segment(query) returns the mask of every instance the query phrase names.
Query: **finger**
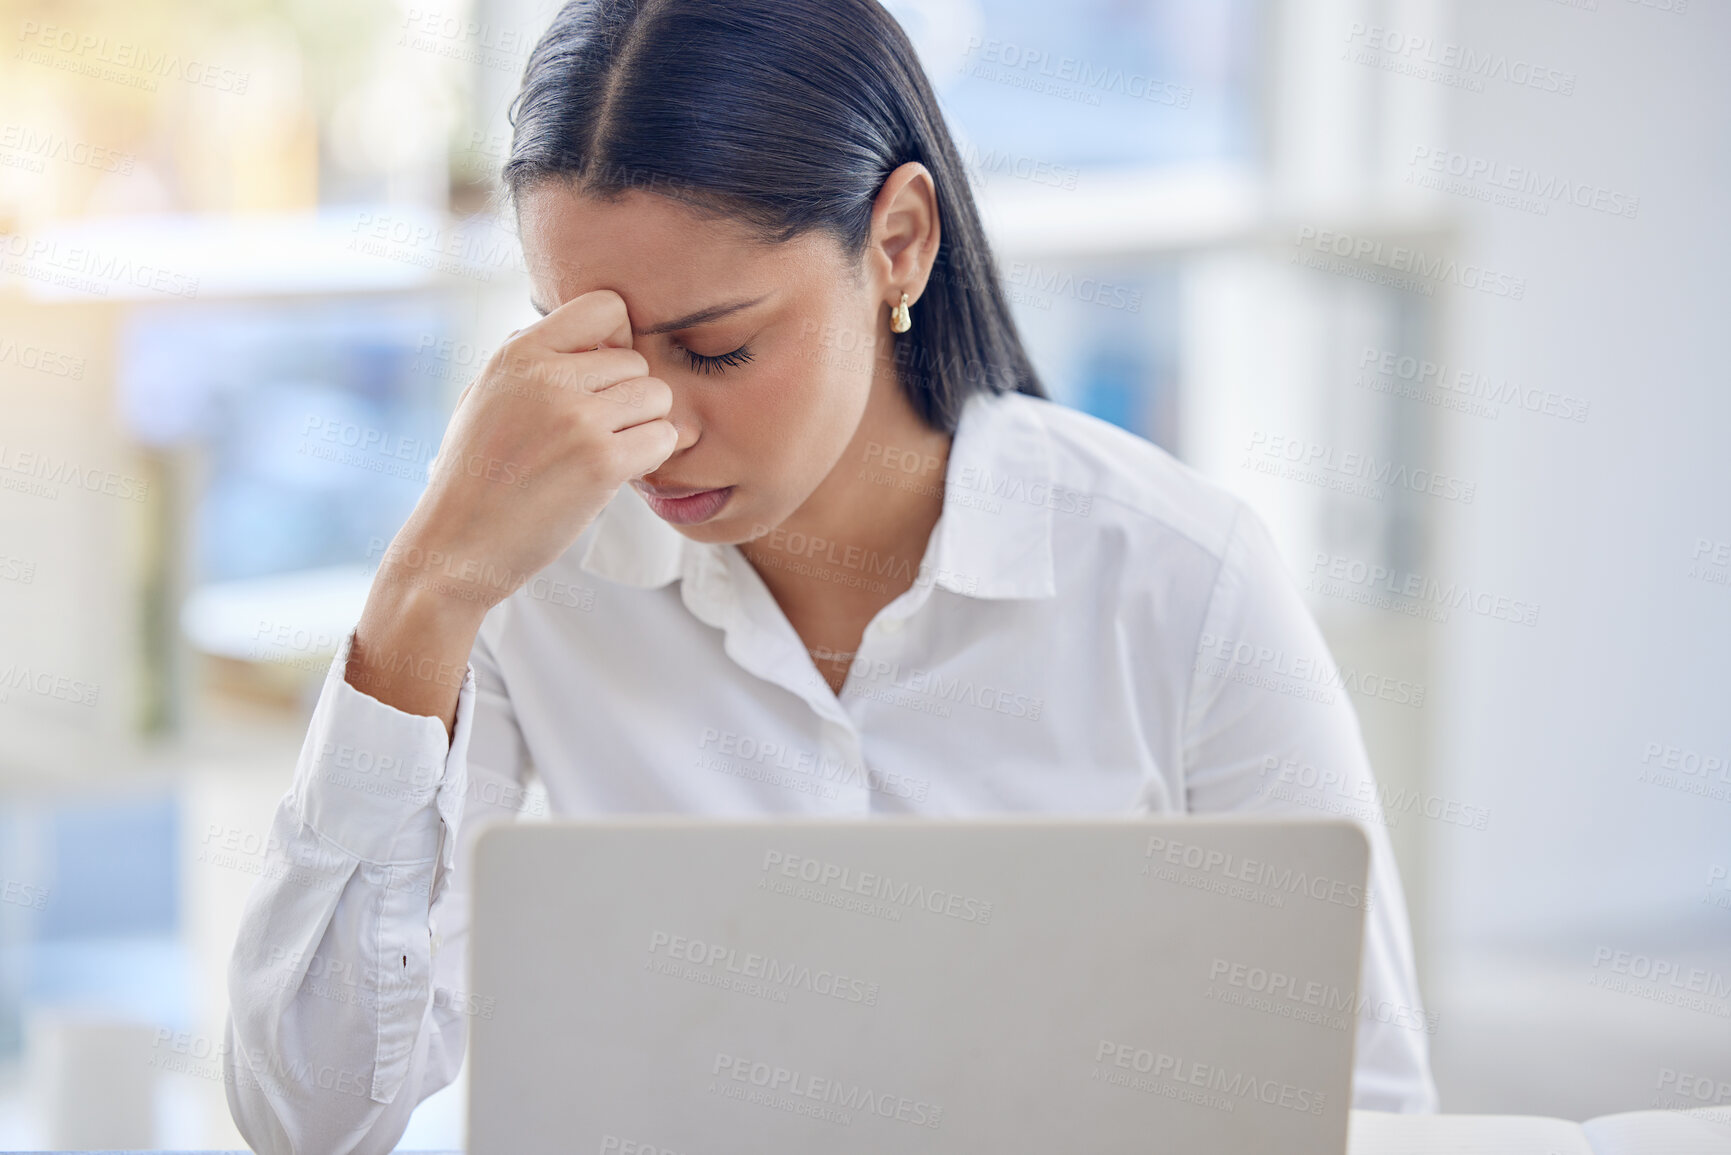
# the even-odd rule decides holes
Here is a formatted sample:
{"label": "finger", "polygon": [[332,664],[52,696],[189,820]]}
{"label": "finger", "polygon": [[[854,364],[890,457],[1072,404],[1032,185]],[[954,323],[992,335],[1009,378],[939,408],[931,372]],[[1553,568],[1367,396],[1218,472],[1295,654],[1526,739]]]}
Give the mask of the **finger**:
{"label": "finger", "polygon": [[573,298],[549,312],[546,316],[523,331],[524,338],[557,352],[573,353],[594,349],[598,346],[628,349],[632,347],[630,320],[622,297],[611,289],[598,289]]}
{"label": "finger", "polygon": [[666,417],[671,410],[672,398],[671,388],[659,378],[640,376],[611,385],[597,392],[595,397],[610,402],[608,418],[612,430],[617,431]]}
{"label": "finger", "polygon": [[606,347],[573,354],[552,353],[535,350],[501,358],[497,369],[505,378],[519,380],[549,387],[584,392],[598,392],[626,379],[642,377],[648,373],[648,363],[642,355],[631,349]]}
{"label": "finger", "polygon": [[677,446],[679,435],[675,425],[663,418],[631,426],[614,434],[619,442],[620,459],[627,463],[627,478],[637,478],[657,468],[671,456]]}

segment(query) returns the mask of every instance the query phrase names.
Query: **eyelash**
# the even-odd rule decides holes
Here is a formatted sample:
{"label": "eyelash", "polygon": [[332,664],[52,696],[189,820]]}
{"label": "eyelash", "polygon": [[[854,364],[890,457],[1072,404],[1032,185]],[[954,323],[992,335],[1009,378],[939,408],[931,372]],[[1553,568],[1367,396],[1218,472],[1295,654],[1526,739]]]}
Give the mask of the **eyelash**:
{"label": "eyelash", "polygon": [[753,360],[753,355],[747,346],[742,346],[734,351],[716,356],[705,356],[688,349],[683,350],[687,356],[693,370],[704,374],[724,372],[726,368],[740,365]]}

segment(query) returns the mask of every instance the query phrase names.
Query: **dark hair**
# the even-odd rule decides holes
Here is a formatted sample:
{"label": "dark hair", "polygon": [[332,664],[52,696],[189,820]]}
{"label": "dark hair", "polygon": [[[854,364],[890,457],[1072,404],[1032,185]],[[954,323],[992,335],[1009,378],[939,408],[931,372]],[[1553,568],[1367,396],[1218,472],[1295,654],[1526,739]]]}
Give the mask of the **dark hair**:
{"label": "dark hair", "polygon": [[916,411],[933,427],[953,433],[965,398],[978,390],[1047,396],[1026,355],[1003,293],[960,159],[911,43],[878,0],[573,0],[561,9],[528,58],[521,89],[511,106],[512,146],[501,176],[511,197],[549,176],[574,181],[585,194],[612,198],[634,188],[677,198],[700,211],[744,221],[768,241],[784,241],[814,228],[829,231],[851,256],[864,252],[873,203],[887,176],[902,163],[918,161],[933,175],[940,221],[940,245],[926,291],[913,309],[913,329],[892,339],[899,378]]}

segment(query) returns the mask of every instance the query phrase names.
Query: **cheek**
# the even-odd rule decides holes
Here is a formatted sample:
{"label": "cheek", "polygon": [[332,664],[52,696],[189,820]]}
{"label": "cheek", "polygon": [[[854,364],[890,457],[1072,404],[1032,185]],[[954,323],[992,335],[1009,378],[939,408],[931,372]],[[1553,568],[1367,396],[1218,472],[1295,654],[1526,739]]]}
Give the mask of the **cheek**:
{"label": "cheek", "polygon": [[741,440],[736,444],[751,444],[764,452],[752,465],[787,468],[810,462],[830,463],[851,438],[863,409],[870,385],[869,362],[858,352],[844,359],[820,357],[806,350],[792,350],[772,360],[761,358],[751,381],[719,399],[714,411]]}

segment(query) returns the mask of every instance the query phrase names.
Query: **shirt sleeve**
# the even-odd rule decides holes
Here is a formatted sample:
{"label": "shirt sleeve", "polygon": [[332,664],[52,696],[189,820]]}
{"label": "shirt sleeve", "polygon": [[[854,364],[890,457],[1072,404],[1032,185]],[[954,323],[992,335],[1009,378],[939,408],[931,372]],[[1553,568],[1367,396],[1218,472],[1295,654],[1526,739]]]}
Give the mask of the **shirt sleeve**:
{"label": "shirt sleeve", "polygon": [[1186,715],[1184,759],[1186,807],[1193,811],[1324,814],[1352,819],[1367,833],[1370,849],[1368,908],[1358,994],[1352,1107],[1363,1110],[1435,1112],[1438,1102],[1429,1064],[1429,1018],[1420,1005],[1407,910],[1377,786],[1355,713],[1326,644],[1262,521],[1241,505],[1196,646]]}
{"label": "shirt sleeve", "polygon": [[276,805],[261,871],[244,909],[229,964],[224,1080],[231,1114],[250,1147],[266,1155],[369,1155],[394,1149],[416,1104],[455,1079],[465,1055],[469,1015],[488,1013],[488,1001],[464,989],[468,919],[467,848],[487,819],[513,819],[522,807],[529,760],[505,690],[485,641],[479,637],[463,676],[450,740],[440,719],[403,712],[358,690],[343,678],[353,633],[339,649],[314,710],[289,790]]}

